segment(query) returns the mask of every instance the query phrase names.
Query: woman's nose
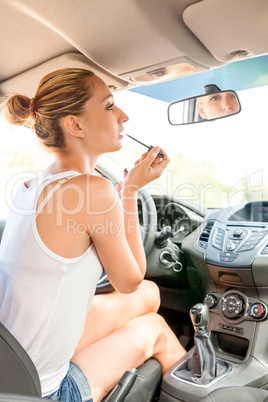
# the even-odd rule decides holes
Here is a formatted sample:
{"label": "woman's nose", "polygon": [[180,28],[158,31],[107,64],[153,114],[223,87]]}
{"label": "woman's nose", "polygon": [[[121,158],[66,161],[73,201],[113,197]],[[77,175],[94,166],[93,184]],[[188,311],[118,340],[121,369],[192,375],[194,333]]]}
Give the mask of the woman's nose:
{"label": "woman's nose", "polygon": [[120,108],[119,111],[120,109],[120,114],[119,121],[120,123],[124,123],[128,121],[129,119],[129,118]]}
{"label": "woman's nose", "polygon": [[222,101],[222,109],[225,110],[231,110],[233,107],[233,99],[229,99],[231,98],[226,94]]}
{"label": "woman's nose", "polygon": [[223,101],[222,104],[222,109],[225,110],[230,110],[232,107],[232,103],[227,99]]}

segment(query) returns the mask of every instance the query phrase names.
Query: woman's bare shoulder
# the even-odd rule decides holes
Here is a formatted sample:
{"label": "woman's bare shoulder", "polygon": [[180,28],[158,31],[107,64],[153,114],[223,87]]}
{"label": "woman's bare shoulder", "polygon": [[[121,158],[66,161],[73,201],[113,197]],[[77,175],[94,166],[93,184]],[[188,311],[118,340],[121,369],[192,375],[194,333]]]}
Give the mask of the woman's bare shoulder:
{"label": "woman's bare shoulder", "polygon": [[108,189],[113,190],[114,190],[114,186],[112,182],[108,179],[94,174],[80,174],[82,175],[75,176],[69,180],[69,183],[72,184],[78,185],[82,188],[84,188],[88,189],[88,186],[93,189],[96,190],[103,190],[103,188],[106,192]]}
{"label": "woman's bare shoulder", "polygon": [[106,209],[112,205],[118,197],[117,192],[113,184],[110,180],[103,177],[92,174],[81,174],[83,175],[76,176],[69,180],[66,184],[67,187],[69,182],[69,187],[75,190],[77,187],[77,195],[83,198],[86,202],[94,210]]}

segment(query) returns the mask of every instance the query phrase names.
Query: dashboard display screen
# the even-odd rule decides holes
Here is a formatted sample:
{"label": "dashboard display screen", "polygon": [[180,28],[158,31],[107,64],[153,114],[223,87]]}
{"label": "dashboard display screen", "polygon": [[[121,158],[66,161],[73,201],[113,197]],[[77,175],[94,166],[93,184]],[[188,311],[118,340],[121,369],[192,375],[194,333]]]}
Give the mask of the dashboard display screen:
{"label": "dashboard display screen", "polygon": [[249,203],[229,217],[228,221],[236,221],[257,222],[268,222],[268,202],[266,201],[264,202],[255,202]]}

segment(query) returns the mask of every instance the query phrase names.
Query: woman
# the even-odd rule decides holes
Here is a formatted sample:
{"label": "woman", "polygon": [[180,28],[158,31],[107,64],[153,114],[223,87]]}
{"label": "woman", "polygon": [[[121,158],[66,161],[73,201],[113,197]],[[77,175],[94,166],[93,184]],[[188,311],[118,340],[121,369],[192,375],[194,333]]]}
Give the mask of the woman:
{"label": "woman", "polygon": [[[106,84],[90,71],[81,69],[64,69],[50,73],[41,80],[34,98],[17,95],[8,98],[3,105],[7,121],[20,126],[32,122],[34,130],[45,146],[53,151],[55,160],[42,175],[23,184],[16,195],[2,240],[0,275],[0,319],[26,349],[36,366],[40,377],[43,396],[54,400],[69,401],[101,400],[116,383],[126,370],[140,365],[152,355],[161,362],[163,373],[184,355],[185,351],[165,321],[156,313],[159,303],[159,296],[154,284],[143,280],[145,274],[146,260],[140,234],[137,207],[137,193],[140,188],[160,176],[169,162],[167,155],[160,159],[157,155],[160,147],[155,147],[150,153],[144,154],[130,171],[122,187],[120,200],[111,182],[93,174],[99,156],[104,153],[118,151],[122,148],[123,125],[129,118],[114,104],[112,94]],[[116,292],[109,295],[95,297],[92,303],[97,282],[104,268]]]}

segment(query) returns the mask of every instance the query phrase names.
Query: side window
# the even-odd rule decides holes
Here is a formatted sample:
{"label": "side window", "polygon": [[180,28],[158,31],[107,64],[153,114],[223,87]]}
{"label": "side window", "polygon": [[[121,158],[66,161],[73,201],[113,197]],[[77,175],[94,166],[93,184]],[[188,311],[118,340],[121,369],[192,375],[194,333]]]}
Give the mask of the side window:
{"label": "side window", "polygon": [[15,193],[19,185],[26,179],[34,176],[38,170],[41,170],[47,167],[51,160],[52,156],[45,151],[39,143],[34,133],[30,130],[23,127],[15,127],[10,125],[0,116],[0,141],[1,145],[0,150],[0,218],[6,218],[8,213],[10,204]]}

